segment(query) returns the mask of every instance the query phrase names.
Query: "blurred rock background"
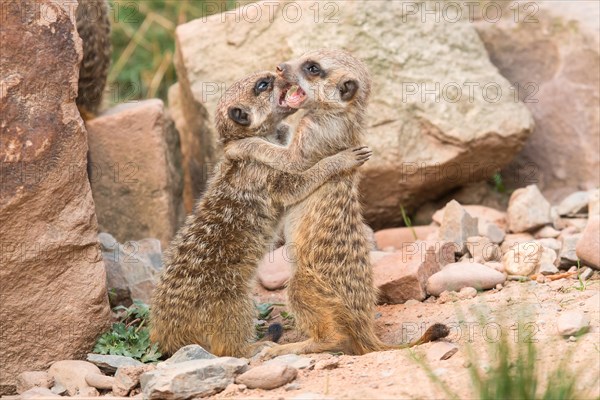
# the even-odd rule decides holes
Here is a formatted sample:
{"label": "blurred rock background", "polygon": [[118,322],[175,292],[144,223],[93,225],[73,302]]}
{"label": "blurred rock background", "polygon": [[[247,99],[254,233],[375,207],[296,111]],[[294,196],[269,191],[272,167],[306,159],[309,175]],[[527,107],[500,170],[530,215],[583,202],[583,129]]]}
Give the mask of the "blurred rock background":
{"label": "blurred rock background", "polygon": [[[225,87],[240,76],[259,69],[272,69],[278,61],[299,55],[307,49],[323,46],[344,47],[366,60],[374,80],[366,142],[376,151],[373,160],[364,167],[363,193],[366,219],[375,229],[402,225],[401,207],[417,221],[426,224],[433,212],[454,197],[464,204],[483,204],[498,208],[506,207],[511,190],[535,183],[550,200],[556,203],[571,192],[599,186],[599,99],[598,6],[590,2],[568,3],[555,8],[555,2],[536,2],[534,6],[512,2],[482,2],[458,7],[438,2],[342,2],[318,9],[307,3],[251,4],[241,11],[220,14],[240,4],[230,2],[168,1],[127,4],[117,3],[120,17],[113,26],[114,55],[106,104],[158,97],[162,99],[180,135],[184,209],[189,213],[220,153],[212,122],[214,107]],[[139,239],[143,236],[116,238],[120,240]]]}

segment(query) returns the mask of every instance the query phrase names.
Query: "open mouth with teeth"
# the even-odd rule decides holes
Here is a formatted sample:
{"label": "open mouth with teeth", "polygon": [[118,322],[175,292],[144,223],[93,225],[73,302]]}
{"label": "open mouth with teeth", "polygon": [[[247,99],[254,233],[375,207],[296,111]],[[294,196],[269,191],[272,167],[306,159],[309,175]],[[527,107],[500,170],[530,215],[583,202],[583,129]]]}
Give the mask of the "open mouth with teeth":
{"label": "open mouth with teeth", "polygon": [[282,90],[281,95],[279,99],[279,105],[284,107],[299,108],[306,99],[306,94],[300,86],[296,85],[290,85]]}

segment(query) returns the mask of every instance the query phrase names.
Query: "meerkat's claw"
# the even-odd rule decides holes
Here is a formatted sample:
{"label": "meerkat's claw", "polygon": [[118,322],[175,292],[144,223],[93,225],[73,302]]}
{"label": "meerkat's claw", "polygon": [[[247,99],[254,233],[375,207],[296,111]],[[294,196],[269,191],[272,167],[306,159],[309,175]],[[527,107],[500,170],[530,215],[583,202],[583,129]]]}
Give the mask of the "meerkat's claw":
{"label": "meerkat's claw", "polygon": [[371,157],[372,156],[372,152],[369,150],[363,150],[363,151],[355,153],[357,161],[361,164],[359,165],[361,165],[368,161]]}
{"label": "meerkat's claw", "polygon": [[367,146],[359,146],[354,148],[353,147],[352,151],[357,152],[363,151],[365,150],[370,151],[370,148]]}

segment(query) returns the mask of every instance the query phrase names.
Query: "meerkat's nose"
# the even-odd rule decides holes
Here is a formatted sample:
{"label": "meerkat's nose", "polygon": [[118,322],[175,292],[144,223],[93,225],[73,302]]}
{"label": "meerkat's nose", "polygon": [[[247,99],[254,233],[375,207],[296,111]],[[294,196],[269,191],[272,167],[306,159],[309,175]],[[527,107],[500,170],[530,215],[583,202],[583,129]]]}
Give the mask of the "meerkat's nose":
{"label": "meerkat's nose", "polygon": [[284,63],[280,63],[276,68],[277,73],[281,78],[284,75],[287,69],[287,65]]}

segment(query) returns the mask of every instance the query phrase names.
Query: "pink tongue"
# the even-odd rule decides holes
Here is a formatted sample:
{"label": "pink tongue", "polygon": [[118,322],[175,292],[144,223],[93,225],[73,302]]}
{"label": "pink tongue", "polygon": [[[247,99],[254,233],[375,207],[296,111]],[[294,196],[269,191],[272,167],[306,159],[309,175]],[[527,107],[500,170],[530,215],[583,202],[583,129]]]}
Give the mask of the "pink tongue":
{"label": "pink tongue", "polygon": [[298,92],[297,90],[296,92],[288,97],[288,100],[295,103],[295,102],[299,101],[302,97]]}
{"label": "pink tongue", "polygon": [[304,96],[304,94],[301,89],[301,88],[297,86],[292,88],[291,92],[288,92],[286,96],[286,102],[287,102],[289,106],[296,106],[300,104]]}

